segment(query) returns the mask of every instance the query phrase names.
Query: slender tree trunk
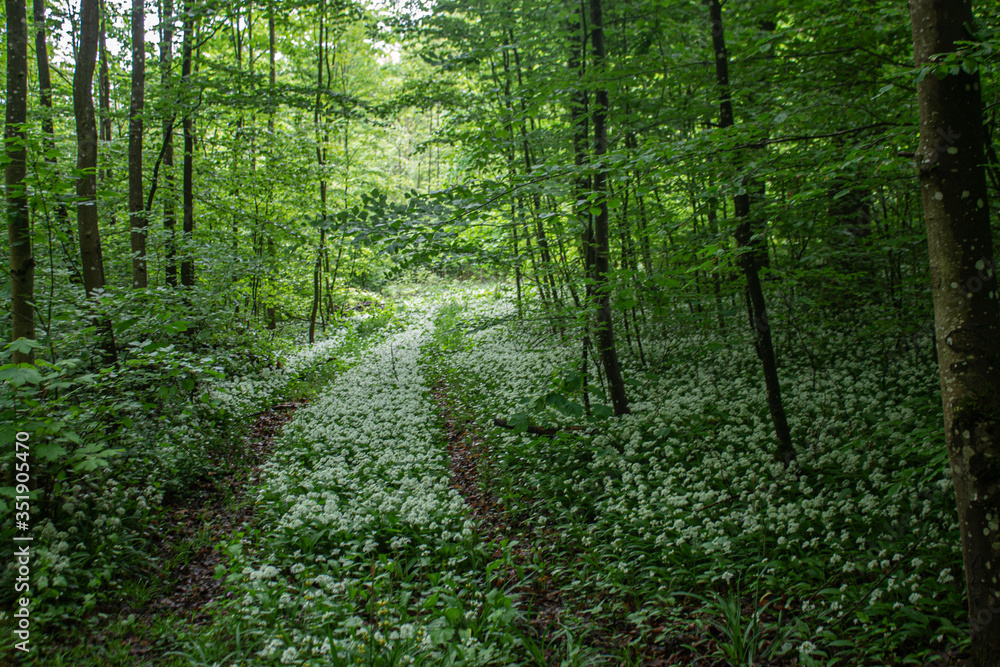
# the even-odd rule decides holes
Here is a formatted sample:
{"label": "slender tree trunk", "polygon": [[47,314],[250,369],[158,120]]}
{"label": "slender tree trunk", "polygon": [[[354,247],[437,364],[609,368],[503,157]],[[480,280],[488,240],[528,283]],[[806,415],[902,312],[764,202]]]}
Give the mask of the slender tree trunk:
{"label": "slender tree trunk", "polygon": [[[945,433],[955,490],[965,569],[971,630],[972,667],[995,667],[1000,659],[1000,473],[1000,312],[985,171],[980,74],[961,71],[940,78],[931,73],[918,84],[920,143],[917,155],[930,258],[937,348],[944,413]],[[956,42],[976,40],[968,28],[974,24],[970,0],[910,0],[910,9],[916,67],[931,66],[956,50]]]}
{"label": "slender tree trunk", "polygon": [[321,127],[323,94],[323,76],[325,61],[324,49],[325,33],[325,2],[320,4],[317,70],[317,84],[314,117],[316,136],[316,148],[317,162],[321,172],[320,179],[320,197],[321,201],[320,212],[320,235],[319,246],[314,267],[313,286],[313,299],[310,317],[309,332],[309,343],[315,343],[316,320],[320,310],[322,283],[322,261],[325,248],[325,238],[327,186],[323,172],[325,161],[325,154]]}
{"label": "slender tree trunk", "polygon": [[522,282],[521,267],[519,251],[514,197],[512,193],[510,200],[513,258],[515,276],[516,298],[517,310],[519,318],[523,316],[522,291]]}
{"label": "slender tree trunk", "polygon": [[501,100],[500,90],[501,85],[493,58],[490,62],[493,77],[497,84],[498,105],[506,110],[508,120],[507,129],[512,144],[504,151],[507,162],[507,169],[510,192],[510,199],[509,206],[511,223],[514,273],[515,273],[516,299],[518,317],[523,316],[521,260],[519,256],[518,227],[518,207],[515,194],[515,184],[516,170],[514,165],[513,132],[513,117],[510,100],[509,57],[504,53],[503,58],[505,73],[504,81],[502,85],[503,95]]}
{"label": "slender tree trunk", "polygon": [[[532,153],[529,141],[528,128],[528,118],[522,74],[522,70],[519,51],[515,45],[513,28],[508,28],[507,34],[514,58],[515,72],[517,78],[521,116],[519,127],[521,139],[523,160],[525,167],[525,176],[529,179],[533,166]],[[541,215],[541,197],[536,189],[532,194],[532,214],[535,224],[535,236],[541,255],[543,276],[542,281],[548,283],[554,305],[558,305],[559,298],[551,266],[552,262],[547,236]],[[505,60],[505,69],[509,66]]]}
{"label": "slender tree trunk", "polygon": [[[713,291],[716,304],[717,321],[721,331],[725,331],[726,328],[724,314],[724,309],[721,292],[721,283],[717,268],[713,275]],[[709,232],[714,239],[718,235],[718,225],[716,205],[716,199],[713,197],[707,204],[707,220],[709,228]]]}
{"label": "slender tree trunk", "polygon": [[[105,0],[100,0],[99,8],[100,14],[100,19],[98,43],[99,49],[99,64],[98,85],[100,116],[99,134],[100,140],[108,144],[112,141],[112,124],[110,102],[110,81],[106,40],[106,7]],[[101,183],[105,183],[113,178],[113,169],[109,166],[104,166],[100,171]],[[113,213],[110,219],[110,223],[115,224]]]}
{"label": "slender tree trunk", "polygon": [[314,266],[313,287],[313,298],[310,316],[309,333],[309,343],[315,343],[316,322],[320,309],[322,285],[322,262],[323,252],[325,248],[325,229],[321,229],[320,233],[319,248]]}
{"label": "slender tree trunk", "polygon": [[[175,199],[174,148],[174,122],[175,115],[171,114],[163,120],[163,163],[164,171],[163,222],[165,233],[165,283],[170,286],[177,286],[178,272],[176,261],[176,222]],[[160,42],[161,72],[161,82],[163,90],[168,91],[172,89],[172,78],[171,71],[173,56],[172,44],[174,36],[173,0],[162,0],[161,21],[163,27]]]}
{"label": "slender tree trunk", "polygon": [[[275,127],[274,123],[276,76],[276,59],[275,55],[276,33],[274,11],[274,0],[271,0],[268,4],[269,73],[269,105],[268,128],[271,144],[273,148]],[[276,309],[274,303],[276,288],[276,278],[275,273],[277,269],[275,254],[274,232],[272,228],[268,233],[268,252],[270,263],[268,275],[269,289],[269,304],[266,311],[268,330],[276,330]],[[272,160],[269,160],[267,165],[271,166]]]}
{"label": "slender tree trunk", "polygon": [[129,192],[129,211],[131,232],[132,268],[132,279],[133,287],[145,289],[148,285],[146,257],[146,241],[148,226],[143,198],[143,118],[145,75],[145,9],[143,0],[132,0],[131,20],[132,24],[132,60],[129,135],[129,174],[128,178]]}
{"label": "slender tree trunk", "polygon": [[[38,72],[40,101],[45,110],[45,114],[42,120],[42,129],[46,136],[46,148],[54,148],[54,130],[52,118],[52,96],[50,72],[45,25],[46,18],[45,5],[45,0],[33,0],[33,21],[35,29],[35,38],[36,60]],[[10,21],[8,12],[8,22]]]}
{"label": "slender tree trunk", "polygon": [[[229,18],[233,39],[236,75],[236,90],[237,98],[242,98],[242,65],[243,35],[239,27],[240,11],[237,6]],[[240,180],[238,170],[241,163],[241,145],[244,140],[244,118],[242,113],[237,119],[233,146],[231,171],[235,175],[233,197],[235,201],[239,202],[241,198]],[[240,216],[238,208],[233,214],[232,223],[232,249],[234,258],[238,256],[239,242],[239,220]]]}
{"label": "slender tree trunk", "polygon": [[[52,91],[45,25],[46,18],[45,0],[33,0],[33,17],[35,29],[35,48],[40,102],[43,108],[42,127],[46,152],[45,161],[51,170],[52,178],[58,181],[55,135],[53,121],[53,112]],[[56,209],[56,217],[59,229],[67,230],[67,236],[72,237],[68,220],[68,212],[65,199],[57,194]],[[75,272],[77,263],[63,242],[64,250]],[[75,279],[80,282],[78,275]]]}
{"label": "slender tree trunk", "polygon": [[[610,247],[607,193],[607,173],[602,166],[593,174],[593,189],[598,199],[596,203],[600,213],[594,217],[594,295],[596,303],[596,330],[599,352],[608,382],[609,391],[615,415],[619,416],[630,412],[624,383],[620,370],[614,336],[608,280]],[[594,147],[595,160],[600,161],[607,152],[608,145],[607,128],[607,117],[609,110],[609,94],[603,86],[595,91],[596,106],[593,116],[595,142]],[[590,0],[590,14],[595,71],[604,74],[606,53],[604,41],[602,0]]]}
{"label": "slender tree trunk", "polygon": [[[7,64],[7,82],[4,138],[7,162],[5,171],[7,222],[9,244],[11,305],[11,339],[35,339],[34,298],[34,267],[26,176],[27,175],[24,125],[27,121],[27,88],[28,66],[27,52],[28,34],[25,0],[6,0],[7,38],[6,54]],[[15,351],[12,359],[13,363],[34,363],[33,350],[25,352]]]}
{"label": "slender tree trunk", "polygon": [[[82,0],[80,12],[80,44],[73,82],[74,113],[77,126],[77,169],[79,173],[76,184],[78,229],[80,241],[82,269],[85,290],[88,297],[93,297],[106,286],[97,210],[96,180],[98,136],[92,94],[93,77],[98,44],[99,22],[99,0]],[[105,319],[96,323],[102,338],[102,349],[105,363],[110,364],[117,362],[116,344],[110,321]]]}
{"label": "slender tree trunk", "polygon": [[[57,183],[61,180],[58,171],[58,160],[56,156],[56,144],[53,121],[52,91],[45,25],[45,0],[33,0],[33,18],[35,29],[35,48],[40,102],[42,107],[42,116],[43,144],[45,148],[44,160],[49,169],[49,173],[53,183]],[[60,236],[60,244],[71,270],[70,281],[74,284],[82,284],[82,277],[79,271],[79,264],[71,246],[64,240],[74,237],[65,197],[60,194],[55,194],[55,205],[56,228],[64,232],[66,237]]]}
{"label": "slender tree trunk", "polygon": [[[749,192],[753,187],[748,178],[743,180],[744,193],[734,195],[735,214],[739,223],[734,235],[740,247],[744,249],[739,260],[747,281],[747,295],[752,329],[755,336],[755,347],[763,368],[769,408],[778,442],[776,458],[787,464],[796,457],[781,396],[776,359],[767,315],[766,304],[759,276],[762,247],[753,225]],[[728,128],[735,124],[728,75],[728,57],[723,28],[720,0],[704,0],[709,7],[716,66],[716,72],[720,98],[720,128]]]}
{"label": "slender tree trunk", "polygon": [[182,184],[183,234],[182,238],[184,243],[183,258],[181,264],[181,285],[191,288],[195,282],[195,269],[193,253],[194,216],[193,211],[193,163],[194,141],[193,111],[194,103],[191,81],[194,35],[196,28],[195,19],[189,15],[185,17],[182,50],[182,94],[184,99],[183,136],[184,146]]}
{"label": "slender tree trunk", "polygon": [[[588,110],[589,101],[587,90],[583,82],[586,65],[586,14],[581,3],[577,16],[576,25],[570,25],[568,33],[572,36],[568,69],[577,74],[577,86],[572,92],[568,103],[573,131],[573,149],[576,172],[573,194],[574,198],[572,209],[582,228],[580,236],[585,282],[585,307],[591,307],[593,294],[590,279],[593,273],[592,232],[592,223],[587,196],[591,189],[590,178],[583,172],[588,160],[587,145],[589,135]],[[591,415],[588,354],[591,343],[591,322],[589,316],[585,322],[582,346],[581,372],[583,380],[583,397],[586,414]]]}

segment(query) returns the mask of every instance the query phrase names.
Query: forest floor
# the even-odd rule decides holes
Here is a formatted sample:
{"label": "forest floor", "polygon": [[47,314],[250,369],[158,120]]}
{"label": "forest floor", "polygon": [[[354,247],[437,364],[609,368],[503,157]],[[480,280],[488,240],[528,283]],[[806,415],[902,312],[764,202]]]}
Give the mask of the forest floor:
{"label": "forest floor", "polygon": [[[826,665],[958,664],[962,645],[960,572],[945,463],[934,451],[933,370],[914,350],[888,351],[884,367],[877,367],[844,336],[802,340],[813,348],[782,369],[800,460],[787,470],[773,462],[766,412],[753,357],[734,332],[714,337],[636,329],[622,348],[634,413],[621,419],[607,417],[599,380],[592,385],[585,408],[576,324],[551,323],[537,313],[521,319],[497,287],[407,297],[406,305],[376,339],[337,354],[337,372],[309,401],[284,402],[258,417],[248,437],[245,472],[183,501],[166,499],[169,534],[161,535],[165,557],[186,550],[169,587],[104,613],[102,631],[87,638],[92,658],[81,660],[80,647],[47,656],[45,664],[321,665]],[[547,436],[526,431],[529,423],[546,427]]]}

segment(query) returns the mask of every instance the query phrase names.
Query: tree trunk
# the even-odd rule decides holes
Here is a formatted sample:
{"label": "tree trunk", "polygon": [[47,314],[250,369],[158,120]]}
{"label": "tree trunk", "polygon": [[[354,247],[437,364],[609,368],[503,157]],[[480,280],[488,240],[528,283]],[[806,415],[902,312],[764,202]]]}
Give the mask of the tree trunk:
{"label": "tree trunk", "polygon": [[[273,146],[275,127],[274,123],[276,76],[276,62],[275,53],[276,33],[274,11],[274,0],[271,0],[268,5],[269,74],[269,108],[268,127],[271,144]],[[268,330],[276,330],[276,309],[274,303],[276,296],[276,264],[274,234],[273,228],[268,234],[268,252],[270,263],[268,275],[269,288],[268,297],[270,302],[266,310]],[[268,159],[268,165],[272,164],[272,160]]]}
{"label": "tree trunk", "polygon": [[[176,231],[174,155],[174,115],[170,115],[162,120],[163,136],[163,156],[162,161],[164,169],[163,222],[165,233],[164,249],[165,261],[165,283],[170,286],[177,286],[178,272],[176,261]],[[161,74],[161,83],[164,91],[171,90],[172,77],[171,72],[173,55],[172,46],[174,35],[173,0],[163,0],[161,12],[161,22],[163,26],[160,42]]]}
{"label": "tree trunk", "polygon": [[[602,166],[593,175],[593,189],[598,199],[596,203],[600,213],[594,217],[594,294],[596,305],[596,332],[600,355],[608,382],[609,391],[615,415],[619,416],[630,412],[623,379],[621,375],[615,344],[608,281],[610,248],[609,243],[609,224],[607,198],[607,173]],[[595,158],[599,163],[608,149],[607,126],[607,116],[609,109],[609,96],[606,88],[598,88],[595,92],[596,106],[593,117],[595,142],[594,147]],[[606,53],[604,41],[602,0],[590,0],[590,16],[592,27],[592,41],[595,69],[600,74],[604,74]]]}
{"label": "tree trunk", "polygon": [[[98,0],[82,0],[80,11],[80,43],[73,83],[74,114],[77,126],[77,168],[79,175],[76,182],[78,228],[80,241],[82,269],[85,290],[88,297],[92,297],[105,287],[105,278],[97,210],[96,179],[98,137],[92,94],[93,77],[97,52],[99,20]],[[104,361],[109,364],[117,362],[117,354],[113,331],[109,320],[99,320],[95,322],[101,335]]]}
{"label": "tree trunk", "polygon": [[509,72],[509,58],[505,50],[503,58],[505,76],[502,87],[503,93],[502,98],[500,92],[500,84],[494,61],[490,61],[492,75],[497,84],[498,105],[506,110],[507,120],[506,127],[511,143],[504,151],[507,164],[507,171],[510,193],[509,209],[510,213],[510,223],[512,234],[513,262],[515,278],[517,312],[519,317],[523,316],[521,259],[519,255],[518,228],[519,220],[517,199],[515,195],[515,183],[516,171],[514,163],[514,144],[513,118],[510,99],[511,86]]}
{"label": "tree trunk", "polygon": [[[110,105],[110,81],[107,50],[106,45],[106,9],[105,0],[100,0],[99,5],[100,18],[98,42],[99,52],[99,63],[98,86],[100,115],[99,138],[109,144],[112,140],[112,125]],[[101,178],[102,184],[113,178],[112,168],[108,166],[101,169]],[[111,222],[113,225],[114,221],[112,214]]]}
{"label": "tree trunk", "polygon": [[[743,179],[743,194],[734,195],[735,213],[738,225],[734,235],[742,251],[739,256],[739,261],[747,281],[747,300],[752,329],[755,336],[755,347],[763,368],[769,409],[775,429],[778,446],[775,457],[786,464],[795,458],[795,453],[781,395],[776,360],[759,272],[762,260],[763,247],[753,225],[750,202],[750,191],[754,186],[747,177]],[[732,127],[735,123],[728,77],[728,54],[725,43],[720,0],[704,0],[709,7],[716,66],[717,81],[720,97],[720,128]]]}
{"label": "tree trunk", "polygon": [[192,287],[195,281],[195,270],[193,254],[193,236],[194,226],[193,203],[193,162],[194,140],[193,113],[194,102],[192,93],[191,78],[195,24],[194,18],[189,15],[185,17],[182,50],[182,94],[184,99],[183,136],[184,146],[182,184],[183,232],[182,238],[184,245],[181,267],[181,286]]}
{"label": "tree trunk", "polygon": [[[52,171],[54,180],[59,180],[56,172],[57,164],[53,112],[52,92],[45,26],[46,17],[45,0],[33,0],[33,20],[35,28],[35,48],[40,102],[43,108],[42,127],[46,152],[45,161]],[[59,229],[68,229],[68,213],[66,203],[62,196],[57,195],[56,214]],[[67,251],[66,253],[75,272],[76,261]]]}
{"label": "tree trunk", "polygon": [[[229,20],[234,48],[236,76],[236,96],[238,100],[243,97],[241,80],[243,76],[242,69],[243,34],[239,27],[240,15],[240,8],[234,8],[234,14],[230,15]],[[235,201],[239,202],[241,198],[240,178],[238,172],[241,161],[241,143],[244,139],[244,118],[242,114],[237,117],[233,144],[231,170],[235,177],[234,182],[233,197]],[[238,257],[239,243],[239,222],[240,214],[237,209],[233,214],[232,221],[232,249],[234,259]]]}
{"label": "tree trunk", "polygon": [[[1000,318],[984,159],[983,111],[979,74],[960,71],[940,77],[931,72],[918,85],[920,143],[917,158],[929,248],[936,336],[947,445],[955,489],[965,568],[972,641],[972,667],[996,666],[1000,652],[1000,535],[997,522],[1000,518]],[[974,24],[970,0],[910,0],[910,9],[916,67],[932,67],[957,49],[956,42],[976,40],[967,27]]]}
{"label": "tree trunk", "polygon": [[[47,48],[45,25],[46,18],[45,7],[45,0],[33,0],[33,21],[35,29],[35,38],[36,60],[38,72],[40,101],[45,110],[42,122],[43,131],[47,136],[47,142],[51,142],[54,135],[54,131],[52,119],[52,97],[50,71]],[[47,147],[54,147],[54,143],[47,143]],[[12,33],[8,29],[8,35]],[[10,21],[8,11],[8,22]]]}
{"label": "tree trunk", "polygon": [[324,50],[325,30],[324,24],[325,14],[325,3],[320,3],[320,9],[318,33],[317,84],[314,114],[314,119],[316,135],[316,147],[317,163],[321,173],[320,178],[320,237],[318,251],[314,268],[313,287],[313,299],[309,323],[309,343],[315,343],[316,321],[321,301],[322,276],[322,261],[325,245],[326,206],[327,186],[323,172],[325,161],[325,152],[323,138],[323,133],[321,129],[323,92],[323,75],[325,60]]}
{"label": "tree trunk", "polygon": [[[528,136],[528,116],[525,98],[527,94],[524,88],[519,50],[516,46],[513,29],[509,27],[507,33],[514,60],[515,70],[518,86],[521,116],[519,125],[526,178],[530,178],[533,167],[532,153]],[[535,189],[532,193],[532,212],[535,225],[535,236],[541,254],[543,274],[542,278],[543,286],[547,280],[552,297],[553,305],[558,305],[559,298],[552,270],[552,259],[541,213],[541,196]],[[532,120],[532,129],[535,122]]]}
{"label": "tree trunk", "polygon": [[[583,172],[588,160],[587,147],[589,128],[587,117],[589,102],[588,93],[583,81],[586,71],[586,23],[582,6],[577,11],[576,25],[571,24],[568,31],[571,36],[568,70],[577,74],[577,86],[572,90],[568,104],[573,132],[572,138],[575,170],[572,210],[582,228],[580,236],[585,282],[585,306],[589,308],[592,302],[592,285],[588,279],[593,273],[592,250],[592,224],[587,195],[591,188],[590,178]],[[591,343],[591,321],[587,318],[582,339],[581,362],[582,388],[585,411],[588,416],[592,414],[589,385],[589,350]]]}
{"label": "tree trunk", "polygon": [[145,71],[145,10],[143,0],[132,0],[131,18],[132,22],[132,59],[128,165],[129,169],[128,183],[129,189],[129,212],[131,232],[132,268],[132,279],[133,287],[145,289],[148,285],[146,257],[146,239],[148,228],[143,199],[143,118]]}
{"label": "tree trunk", "polygon": [[[6,0],[7,36],[6,58],[7,62],[7,82],[4,138],[8,163],[5,170],[8,236],[10,245],[11,335],[12,341],[21,338],[35,340],[34,297],[34,261],[32,249],[28,197],[25,180],[27,175],[24,125],[27,121],[27,83],[28,69],[27,50],[28,36],[25,0]],[[12,359],[13,363],[34,363],[33,351],[23,352],[14,351]]]}

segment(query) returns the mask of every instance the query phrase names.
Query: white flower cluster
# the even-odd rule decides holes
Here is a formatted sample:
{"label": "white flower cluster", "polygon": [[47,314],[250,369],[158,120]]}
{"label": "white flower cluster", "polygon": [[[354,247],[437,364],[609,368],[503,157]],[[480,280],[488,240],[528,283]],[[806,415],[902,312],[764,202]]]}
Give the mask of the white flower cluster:
{"label": "white flower cluster", "polygon": [[[870,352],[843,334],[814,332],[828,352],[822,367],[813,368],[806,355],[786,359],[781,371],[782,389],[799,459],[787,469],[774,461],[775,442],[757,359],[750,341],[734,342],[741,334],[672,333],[666,340],[652,328],[642,331],[645,358],[655,360],[657,373],[648,373],[624,341],[618,341],[626,378],[642,380],[628,387],[632,414],[599,423],[594,435],[552,440],[501,432],[491,434],[500,457],[496,466],[511,478],[506,496],[544,502],[545,509],[556,514],[562,530],[597,552],[590,561],[628,565],[590,574],[599,585],[657,586],[672,563],[703,569],[714,580],[754,563],[761,553],[771,556],[785,583],[816,591],[844,581],[850,584],[845,594],[828,596],[827,609],[862,599],[870,615],[889,614],[891,601],[924,606],[945,595],[934,584],[947,578],[941,568],[954,562],[957,541],[946,461],[931,454],[945,451],[933,398],[937,381],[933,363],[902,354],[884,367],[871,363]],[[546,394],[554,376],[564,376],[580,368],[580,339],[520,321],[514,326],[490,326],[468,335],[473,342],[446,359],[481,423],[519,411],[522,398]],[[499,321],[512,312],[510,304],[466,301],[468,321]],[[870,593],[867,571],[884,572],[910,547],[914,538],[921,540],[918,556]],[[558,424],[568,419],[552,410],[534,417]],[[590,387],[601,385],[591,353]],[[627,579],[613,573],[631,571]]]}
{"label": "white flower cluster", "polygon": [[280,367],[266,367],[248,375],[221,380],[212,384],[210,396],[238,417],[242,418],[268,408],[286,387],[290,378],[321,361],[332,357],[343,348],[351,332],[351,328],[341,328],[330,331],[328,337],[311,345],[302,346],[287,356]]}
{"label": "white flower cluster", "polygon": [[305,664],[336,654],[338,661],[363,659],[364,664],[404,664],[418,654],[433,663],[448,652],[463,664],[488,664],[480,639],[514,618],[508,603],[493,590],[488,602],[483,598],[485,554],[475,541],[463,498],[450,484],[448,453],[434,414],[422,358],[432,330],[433,305],[424,304],[409,326],[379,345],[343,362],[348,368],[286,426],[273,460],[263,468],[257,507],[267,539],[245,551],[246,559],[238,584],[242,591],[239,610],[265,637],[260,658],[283,664]]}

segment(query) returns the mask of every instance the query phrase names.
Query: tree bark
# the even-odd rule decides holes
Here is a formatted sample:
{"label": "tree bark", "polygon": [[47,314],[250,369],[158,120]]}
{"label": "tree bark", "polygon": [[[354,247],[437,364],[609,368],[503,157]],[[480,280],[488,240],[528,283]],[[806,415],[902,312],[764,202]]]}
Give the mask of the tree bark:
{"label": "tree bark", "polygon": [[[106,9],[105,0],[100,0],[99,5],[100,18],[98,42],[99,52],[99,63],[98,86],[100,114],[99,136],[101,140],[108,143],[112,142],[112,125],[110,105],[110,81],[107,50],[106,45]],[[101,178],[102,184],[113,178],[112,168],[108,166],[101,169]],[[113,225],[113,215],[111,219]]]}
{"label": "tree bark", "polygon": [[[28,34],[25,0],[6,0],[7,38],[6,54],[7,64],[7,82],[4,138],[7,162],[5,173],[8,236],[10,245],[11,341],[21,338],[35,340],[34,297],[34,265],[26,177],[27,173],[24,125],[27,121],[27,88],[28,66],[27,52]],[[34,363],[33,351],[15,352],[12,359],[13,363]]]}
{"label": "tree bark", "polygon": [[[269,53],[269,105],[268,128],[271,145],[273,147],[275,127],[274,121],[276,77],[276,38],[274,0],[270,0],[268,4],[268,31]],[[267,243],[270,268],[268,275],[268,282],[269,286],[268,295],[269,303],[266,310],[267,324],[269,330],[276,330],[276,309],[274,302],[276,295],[276,258],[273,227],[268,233],[268,239]],[[268,165],[272,165],[272,160],[268,159]]]}
{"label": "tree bark", "polygon": [[323,139],[323,133],[321,128],[323,91],[323,75],[325,60],[324,50],[325,30],[324,24],[325,14],[325,4],[321,2],[320,6],[317,69],[317,84],[314,114],[314,119],[316,135],[316,147],[317,163],[321,173],[320,178],[320,237],[318,251],[314,267],[313,286],[313,299],[309,323],[309,342],[314,344],[315,340],[316,321],[321,301],[322,275],[322,260],[325,248],[326,203],[327,195],[327,186],[323,171],[325,163],[325,151]]}
{"label": "tree bark", "polygon": [[[609,225],[607,199],[607,173],[602,166],[594,172],[592,183],[600,213],[594,217],[594,294],[596,309],[596,332],[600,355],[607,379],[610,396],[615,415],[619,416],[630,412],[623,379],[621,375],[614,337],[608,281],[610,248],[609,243]],[[609,96],[606,89],[598,88],[595,92],[596,105],[593,116],[595,161],[600,162],[608,149],[607,118],[609,110]],[[602,0],[590,0],[590,16],[592,28],[592,42],[595,70],[600,73],[604,72],[606,52],[604,41]]]}
{"label": "tree bark", "polygon": [[[177,286],[178,272],[176,261],[176,231],[174,156],[174,115],[169,115],[162,120],[163,136],[163,156],[162,161],[164,169],[163,222],[165,233],[164,251],[165,259],[165,283],[170,286]],[[173,0],[163,0],[161,11],[161,22],[163,26],[160,42],[161,74],[161,83],[164,91],[171,90],[172,79],[171,72],[173,56],[172,46],[174,35]]]}
{"label": "tree bark", "polygon": [[[78,229],[80,241],[82,269],[85,290],[88,297],[93,297],[106,286],[97,210],[96,179],[98,136],[92,93],[93,77],[98,43],[99,21],[98,0],[82,0],[80,11],[80,28],[78,57],[73,82],[74,113],[77,127],[77,169],[79,174],[76,183]],[[98,318],[96,325],[102,337],[102,350],[105,363],[111,364],[118,360],[114,336],[110,321]]]}
{"label": "tree bark", "polygon": [[52,119],[52,101],[51,82],[45,26],[45,0],[33,0],[33,19],[35,30],[35,38],[36,60],[38,72],[40,101],[45,110],[46,114],[43,118],[42,123],[43,132],[47,135],[49,142],[54,135],[54,131]]}
{"label": "tree bark", "polygon": [[[529,120],[525,98],[528,93],[524,88],[520,56],[514,36],[513,28],[508,28],[507,34],[511,51],[514,57],[515,74],[517,78],[521,116],[519,126],[523,159],[525,167],[525,177],[530,179],[533,166],[532,151],[529,141],[528,128]],[[547,281],[554,305],[559,305],[559,297],[552,269],[552,260],[547,237],[541,213],[541,196],[535,189],[532,193],[532,212],[535,225],[535,236],[541,255],[543,275],[541,279],[543,286]],[[535,122],[531,120],[532,130]]]}
{"label": "tree bark", "polygon": [[132,254],[132,279],[133,287],[145,289],[148,285],[146,257],[146,239],[148,228],[143,198],[143,117],[145,74],[145,10],[143,0],[132,0],[131,18],[132,22],[132,60],[129,132],[128,182],[129,190],[129,212],[131,232],[130,238]]}
{"label": "tree bark", "polygon": [[183,136],[184,146],[182,184],[183,238],[184,245],[181,266],[181,286],[192,287],[195,281],[195,270],[193,252],[194,217],[193,212],[193,165],[194,135],[193,116],[194,104],[191,80],[194,34],[196,27],[194,18],[189,14],[185,17],[182,50],[182,92],[184,99]]}
{"label": "tree bark", "polygon": [[[45,25],[46,17],[45,0],[33,0],[33,18],[35,29],[35,48],[38,76],[39,98],[43,108],[42,127],[46,152],[45,161],[55,173],[58,161],[55,155],[55,135],[53,121],[53,112],[52,91]],[[56,206],[56,215],[61,229],[65,229],[68,216],[66,204],[62,197],[59,197]],[[74,266],[76,261],[70,261]]]}
{"label": "tree bark", "polygon": [[932,71],[935,64],[957,49],[956,42],[976,40],[967,27],[974,24],[970,0],[913,0],[909,2],[916,66],[933,68],[918,85],[920,140],[917,159],[929,248],[936,337],[947,444],[955,490],[965,569],[971,632],[972,667],[996,666],[1000,655],[1000,502],[1000,314],[984,161],[983,109],[978,72],[959,71],[939,77]]}
{"label": "tree bark", "polygon": [[[737,226],[734,235],[740,248],[739,262],[747,281],[747,297],[750,325],[755,337],[755,348],[763,367],[768,404],[778,442],[775,458],[787,464],[796,457],[781,395],[776,359],[759,272],[765,252],[751,214],[750,191],[755,186],[745,177],[742,184],[743,193],[734,195],[734,203]],[[715,57],[717,82],[720,98],[720,128],[732,127],[735,123],[728,77],[728,56],[723,27],[720,0],[704,0],[709,8]]]}
{"label": "tree bark", "polygon": [[[583,172],[588,161],[587,146],[589,131],[588,114],[589,96],[583,80],[586,72],[586,26],[585,13],[581,4],[577,11],[576,21],[570,24],[568,32],[571,36],[568,69],[577,75],[577,85],[572,91],[568,102],[571,124],[573,128],[572,141],[576,174],[574,178],[573,201],[572,209],[582,229],[580,236],[582,261],[585,279],[585,305],[589,308],[592,302],[592,285],[589,279],[593,272],[592,233],[592,222],[587,195],[591,189],[591,179]],[[583,397],[586,415],[592,415],[589,387],[589,350],[591,343],[591,324],[589,316],[585,324],[581,348],[581,369]]]}

